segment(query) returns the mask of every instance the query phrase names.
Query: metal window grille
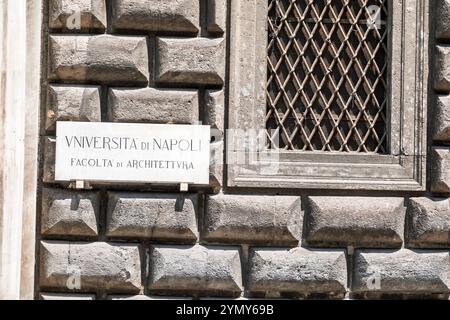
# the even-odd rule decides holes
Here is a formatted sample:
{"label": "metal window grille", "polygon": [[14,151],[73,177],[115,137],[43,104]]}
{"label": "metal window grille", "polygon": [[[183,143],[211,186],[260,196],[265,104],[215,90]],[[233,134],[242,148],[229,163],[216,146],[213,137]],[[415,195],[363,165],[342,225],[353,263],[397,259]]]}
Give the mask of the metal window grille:
{"label": "metal window grille", "polygon": [[268,134],[268,148],[274,148],[276,139],[278,147],[286,150],[355,152],[384,154],[388,153],[388,122],[387,78],[388,68],[388,0],[269,0],[268,19],[268,67],[266,127]]}

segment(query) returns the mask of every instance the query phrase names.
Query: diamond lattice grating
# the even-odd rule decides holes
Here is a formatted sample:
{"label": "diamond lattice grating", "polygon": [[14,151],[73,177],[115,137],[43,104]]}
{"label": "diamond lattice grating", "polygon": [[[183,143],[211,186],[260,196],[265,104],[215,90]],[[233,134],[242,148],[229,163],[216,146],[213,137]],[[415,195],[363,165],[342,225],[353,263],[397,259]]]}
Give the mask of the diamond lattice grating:
{"label": "diamond lattice grating", "polygon": [[268,68],[266,125],[268,137],[268,148],[278,147],[285,150],[372,153],[387,154],[388,82],[388,0],[269,0],[268,23]]}

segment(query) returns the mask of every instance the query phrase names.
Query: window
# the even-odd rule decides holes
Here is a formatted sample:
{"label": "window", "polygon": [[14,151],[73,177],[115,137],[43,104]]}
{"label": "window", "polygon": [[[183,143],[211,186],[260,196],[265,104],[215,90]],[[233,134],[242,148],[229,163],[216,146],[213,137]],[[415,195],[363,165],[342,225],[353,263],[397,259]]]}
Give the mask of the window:
{"label": "window", "polygon": [[[418,0],[232,0],[229,108],[229,129],[263,129],[267,137],[265,147],[259,150],[245,149],[252,160],[244,165],[228,160],[228,185],[232,187],[251,187],[266,186],[290,188],[420,191],[425,189],[426,131],[426,113],[428,85],[428,21],[429,3]],[[230,143],[228,155],[243,151],[241,146]],[[276,172],[261,170],[271,163],[277,167]],[[279,153],[276,159],[272,156],[274,149]]]}
{"label": "window", "polygon": [[310,1],[269,0],[268,13],[268,73],[266,126],[275,138],[280,138],[280,147],[286,150],[319,151],[337,151],[387,154],[387,101],[388,41],[387,25],[388,9],[386,0]]}

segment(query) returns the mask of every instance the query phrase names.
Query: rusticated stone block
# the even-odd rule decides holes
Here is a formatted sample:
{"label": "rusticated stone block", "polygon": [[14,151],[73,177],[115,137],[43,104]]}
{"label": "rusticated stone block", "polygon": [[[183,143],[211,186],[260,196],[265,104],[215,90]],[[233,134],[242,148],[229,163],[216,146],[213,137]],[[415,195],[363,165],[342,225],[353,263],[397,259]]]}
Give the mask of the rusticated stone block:
{"label": "rusticated stone block", "polygon": [[151,267],[150,266],[149,288],[151,292],[160,293],[171,295],[177,294],[184,295],[188,295],[193,294],[197,295],[220,296],[239,296],[242,290],[242,280],[240,254],[238,248],[206,247],[197,245],[193,247],[175,246],[171,247],[165,246],[153,246],[150,259]]}
{"label": "rusticated stone block", "polygon": [[100,31],[104,31],[107,23],[106,4],[105,0],[49,0],[49,25],[50,29],[60,29],[75,32],[84,30],[95,29]]}
{"label": "rusticated stone block", "polygon": [[146,37],[116,36],[106,35],[90,36],[84,35],[80,36],[66,35],[50,35],[49,40],[49,80],[62,80],[68,82],[92,82],[106,84],[147,85],[149,77],[149,61]]}
{"label": "rusticated stone block", "polygon": [[414,251],[403,249],[398,251],[364,250],[355,252],[355,258],[353,284],[353,292],[359,293],[363,292],[372,293],[399,293],[406,294],[429,293],[446,293],[450,292],[449,286],[450,276],[450,265],[449,252],[441,251]]}
{"label": "rusticated stone block", "polygon": [[301,201],[300,197],[292,196],[258,196],[236,195],[226,195],[221,194],[207,197],[203,237],[201,238],[209,242],[222,243],[234,243],[239,244],[244,243],[297,244],[301,240],[303,216],[301,209]]}
{"label": "rusticated stone block", "polygon": [[298,296],[306,296],[314,294],[324,294],[330,297],[342,297],[346,294],[347,280],[347,272],[345,250],[310,250],[298,247],[293,249],[252,248],[249,253],[249,271],[248,290],[252,293],[258,295],[267,295],[273,292],[282,294],[285,293]]}
{"label": "rusticated stone block", "polygon": [[415,247],[429,248],[438,247],[446,247],[450,246],[450,206],[449,199],[439,198],[423,198],[411,198],[409,201],[407,217],[407,225],[408,245]]}
{"label": "rusticated stone block", "polygon": [[43,146],[43,177],[42,179],[44,183],[55,183],[55,165],[56,143],[56,139],[53,137],[44,137]]}
{"label": "rusticated stone block", "polygon": [[227,20],[227,0],[208,0],[207,3],[208,20],[207,27],[208,32],[215,33],[221,33],[225,32],[226,28]]}
{"label": "rusticated stone block", "polygon": [[175,33],[180,32],[184,33],[197,34],[200,28],[199,23],[200,8],[198,0],[177,0],[173,1],[149,0],[116,0],[112,2],[112,25],[114,29],[123,30],[141,30],[155,32],[164,32]]}
{"label": "rusticated stone block", "polygon": [[156,81],[163,83],[206,85],[222,85],[225,77],[225,40],[220,38],[216,39],[198,38],[185,39],[179,38],[157,38],[157,62]]}
{"label": "rusticated stone block", "polygon": [[433,141],[450,141],[450,95],[436,95],[434,101],[433,111],[432,115],[433,119],[432,119]]}
{"label": "rusticated stone block", "polygon": [[94,243],[56,242],[51,242],[46,241],[41,242],[40,277],[40,284],[41,288],[49,289],[70,289],[74,291],[85,291],[102,289],[108,292],[113,291],[117,293],[138,293],[141,288],[141,257],[138,245],[124,244],[114,244],[98,242]]}
{"label": "rusticated stone block", "polygon": [[450,148],[440,147],[433,147],[431,157],[431,191],[435,193],[450,193]]}
{"label": "rusticated stone block", "polygon": [[95,192],[78,192],[61,189],[52,189],[44,188],[42,192],[41,234],[45,236],[79,236],[94,237],[98,235],[99,200],[99,195]]}
{"label": "rusticated stone block", "polygon": [[305,210],[306,218],[306,239],[309,245],[323,246],[327,247],[332,246],[377,247],[400,247],[403,241],[405,214],[404,198],[336,197],[308,197]]}
{"label": "rusticated stone block", "polygon": [[96,296],[94,295],[76,294],[72,294],[52,293],[40,293],[40,300],[46,300],[55,301],[64,300],[85,301],[96,300]]}
{"label": "rusticated stone block", "polygon": [[123,193],[118,193],[110,192],[108,195],[108,207],[107,236],[117,238],[141,238],[171,241],[182,241],[190,243],[195,242],[198,236],[197,223],[198,197],[196,194],[187,195],[177,194],[165,194]]}
{"label": "rusticated stone block", "polygon": [[435,60],[435,71],[434,76],[435,82],[434,87],[436,91],[443,92],[450,92],[450,45],[436,45],[436,52],[434,62]]}
{"label": "rusticated stone block", "polygon": [[144,89],[111,89],[109,92],[108,115],[110,121],[117,122],[140,122],[163,123],[193,124],[199,120],[199,111],[198,94],[197,90],[174,90],[146,88]]}
{"label": "rusticated stone block", "polygon": [[436,23],[436,38],[440,40],[446,40],[450,39],[450,0],[437,0],[435,5],[436,7],[433,19]]}
{"label": "rusticated stone block", "polygon": [[56,121],[72,121],[95,122],[101,122],[101,116],[100,87],[94,86],[85,87],[81,86],[53,85],[48,87],[47,103],[46,126],[46,131],[54,131],[56,128]]}

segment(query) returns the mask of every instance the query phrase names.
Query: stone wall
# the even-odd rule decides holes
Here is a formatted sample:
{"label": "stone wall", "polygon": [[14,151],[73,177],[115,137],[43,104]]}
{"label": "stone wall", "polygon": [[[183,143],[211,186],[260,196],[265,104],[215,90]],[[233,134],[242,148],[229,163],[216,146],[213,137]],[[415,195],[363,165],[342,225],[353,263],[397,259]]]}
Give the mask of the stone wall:
{"label": "stone wall", "polygon": [[[436,0],[437,27],[434,84],[436,94],[430,106],[432,145],[430,149],[430,192],[425,194],[350,193],[235,190],[224,189],[223,166],[211,165],[211,184],[188,193],[180,193],[172,186],[91,185],[89,190],[76,190],[71,184],[59,184],[54,181],[54,138],[56,121],[98,121],[191,124],[199,121],[223,132],[225,127],[227,75],[227,0],[116,0],[49,0],[46,9],[46,71],[42,101],[41,184],[38,219],[40,228],[38,255],[37,297],[44,299],[138,299],[227,297],[234,298],[331,298],[429,297],[447,298],[450,292],[450,204],[447,196],[450,192],[450,46],[450,0]],[[223,153],[223,140],[212,142],[212,149],[220,159]],[[72,15],[81,8],[79,17]]]}

